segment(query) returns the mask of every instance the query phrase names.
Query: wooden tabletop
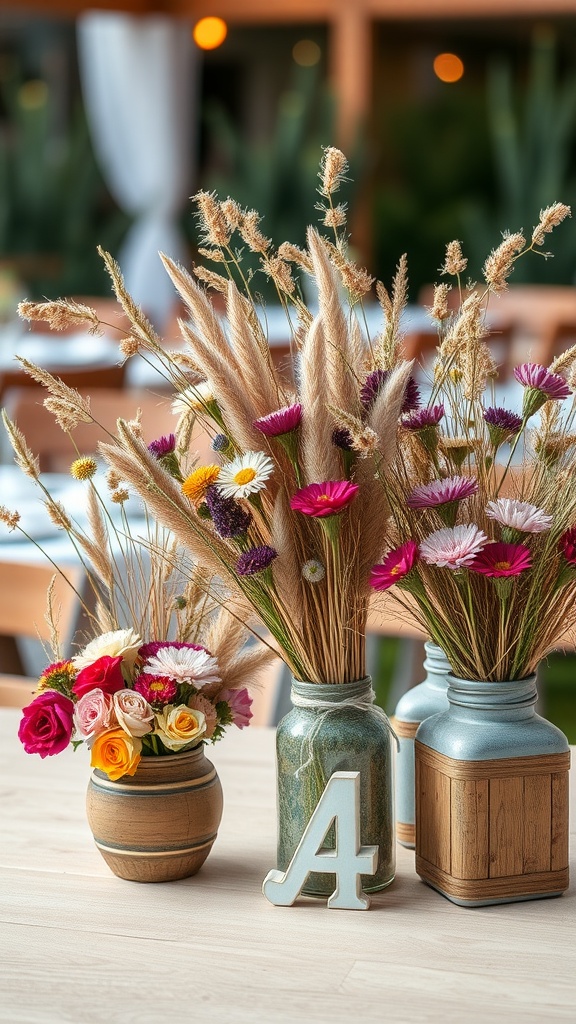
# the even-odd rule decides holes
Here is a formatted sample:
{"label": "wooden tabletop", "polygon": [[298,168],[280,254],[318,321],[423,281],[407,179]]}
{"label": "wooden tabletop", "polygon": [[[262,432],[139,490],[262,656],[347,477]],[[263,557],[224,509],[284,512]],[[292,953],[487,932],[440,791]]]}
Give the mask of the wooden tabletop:
{"label": "wooden tabletop", "polygon": [[[24,753],[16,737],[19,712],[0,708],[0,1021],[14,1024],[154,1024],[173,1021],[222,1024],[340,1024],[372,1022],[500,1022],[530,1024],[575,1020],[576,986],[575,886],[560,898],[470,910],[456,907],[424,885],[413,872],[413,853],[398,846],[398,877],[388,890],[373,897],[369,912],[328,910],[321,902],[303,899],[294,908],[275,908],[261,894],[262,879],[275,863],[275,824],[274,732],[268,729],[233,730],[211,753],[224,785],[225,809],[219,837],[209,858],[198,876],[176,883],[139,885],[114,878],[94,847],[84,814],[84,797],[89,772],[85,750],[42,760]],[[572,835],[572,872],[576,844]]]}

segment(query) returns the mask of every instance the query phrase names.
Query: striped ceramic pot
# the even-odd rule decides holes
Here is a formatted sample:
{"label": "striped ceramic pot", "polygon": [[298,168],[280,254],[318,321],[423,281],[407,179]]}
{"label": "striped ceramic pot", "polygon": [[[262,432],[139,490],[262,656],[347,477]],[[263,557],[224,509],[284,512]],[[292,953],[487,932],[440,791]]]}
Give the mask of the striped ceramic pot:
{"label": "striped ceramic pot", "polygon": [[205,861],[215,841],[222,814],[223,802],[221,785],[216,770],[205,755],[202,743],[194,749],[173,755],[142,757],[134,776],[125,776],[114,782],[98,769],[92,771],[87,794],[87,817],[97,847],[114,874],[127,880],[145,882],[169,881],[194,875]]}
{"label": "striped ceramic pot", "polygon": [[415,686],[402,696],[394,712],[392,723],[399,740],[399,749],[397,754],[395,783],[396,831],[397,840],[403,845],[414,849],[415,841],[414,739],[419,726],[423,720],[448,708],[447,687],[447,675],[450,670],[450,666],[441,648],[429,641],[425,643],[426,657],[424,663],[426,675],[423,682]]}
{"label": "striped ceramic pot", "polygon": [[568,887],[568,777],[570,754],[567,739],[559,729],[535,713],[536,676],[521,680],[496,682],[464,680],[448,675],[448,710],[425,720],[419,728],[415,739],[416,792],[416,869],[422,879],[452,901],[463,906],[478,906],[560,895]]}

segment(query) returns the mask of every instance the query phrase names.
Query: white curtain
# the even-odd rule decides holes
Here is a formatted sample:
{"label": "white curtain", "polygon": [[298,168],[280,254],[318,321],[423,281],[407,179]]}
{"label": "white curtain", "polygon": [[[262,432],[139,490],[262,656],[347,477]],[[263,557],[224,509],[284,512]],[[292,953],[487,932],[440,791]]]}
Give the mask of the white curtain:
{"label": "white curtain", "polygon": [[161,250],[176,259],[186,258],[185,243],[178,225],[178,217],[192,191],[192,166],[196,137],[197,51],[192,41],[190,23],[161,15],[137,17],[114,12],[90,11],[79,17],[77,30],[80,71],[85,107],[96,156],[108,186],[118,205],[135,219],[118,257],[129,291],[157,326],[162,326],[175,300],[174,290],[157,254]]}

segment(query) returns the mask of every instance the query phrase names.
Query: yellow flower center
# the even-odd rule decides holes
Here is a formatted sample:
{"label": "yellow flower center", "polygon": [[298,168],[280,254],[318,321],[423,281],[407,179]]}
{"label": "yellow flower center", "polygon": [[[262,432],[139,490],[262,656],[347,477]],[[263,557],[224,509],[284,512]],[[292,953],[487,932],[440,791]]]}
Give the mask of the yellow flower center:
{"label": "yellow flower center", "polygon": [[512,564],[508,561],[501,561],[495,563],[494,568],[500,571],[509,570]]}
{"label": "yellow flower center", "polygon": [[396,565],[389,570],[389,574],[394,576],[398,574],[401,570],[399,565]]}
{"label": "yellow flower center", "polygon": [[257,474],[255,470],[251,467],[247,467],[237,472],[234,477],[234,482],[240,486],[252,482],[255,478]]}
{"label": "yellow flower center", "polygon": [[325,494],[318,496],[317,501],[322,502],[329,502],[331,499],[329,495]]}
{"label": "yellow flower center", "polygon": [[164,688],[164,684],[158,681],[151,683],[149,687],[151,691],[162,691]]}

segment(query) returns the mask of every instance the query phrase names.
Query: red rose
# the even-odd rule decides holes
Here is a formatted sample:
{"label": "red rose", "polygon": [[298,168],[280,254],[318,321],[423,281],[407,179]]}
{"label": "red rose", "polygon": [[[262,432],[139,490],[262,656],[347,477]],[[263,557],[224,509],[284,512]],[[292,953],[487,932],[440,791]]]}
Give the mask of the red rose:
{"label": "red rose", "polygon": [[115,657],[104,655],[88,666],[82,669],[78,674],[72,689],[77,698],[81,698],[85,694],[97,688],[102,690],[106,694],[112,694],[125,688],[125,682],[121,670],[122,658],[121,654]]}
{"label": "red rose", "polygon": [[38,753],[42,758],[59,753],[68,746],[73,732],[73,717],[74,703],[58,691],[48,690],[42,693],[29,705],[23,709],[23,718],[20,724],[18,735],[27,753]]}

